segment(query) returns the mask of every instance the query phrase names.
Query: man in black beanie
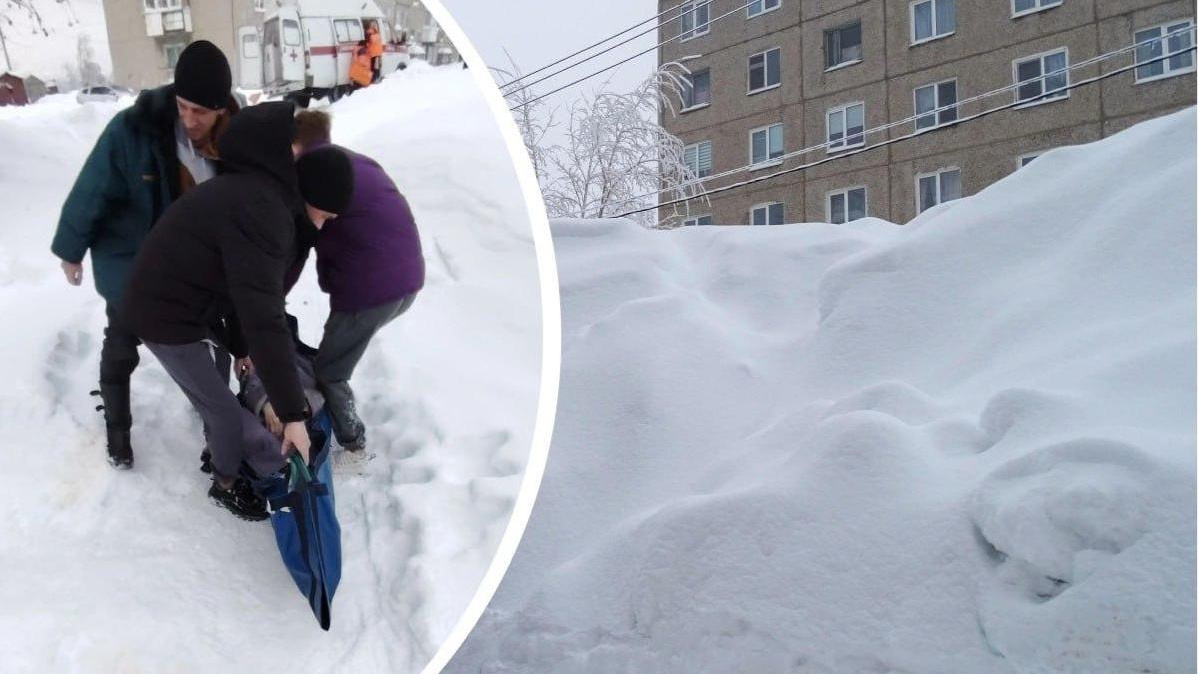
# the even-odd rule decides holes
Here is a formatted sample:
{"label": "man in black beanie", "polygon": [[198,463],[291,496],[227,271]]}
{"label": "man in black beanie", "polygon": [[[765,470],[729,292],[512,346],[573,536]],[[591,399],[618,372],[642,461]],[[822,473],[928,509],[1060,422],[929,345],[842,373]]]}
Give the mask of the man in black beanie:
{"label": "man in black beanie", "polygon": [[[97,290],[106,303],[107,320],[100,360],[100,394],[103,404],[109,462],[120,469],[133,465],[129,380],[139,361],[137,337],[119,320],[119,308],[135,256],[154,223],[171,203],[191,188],[216,175],[216,138],[237,107],[231,96],[231,72],[225,55],[211,42],[197,40],[180,53],[172,84],[141,92],[134,105],[118,113],[100,135],[64,204],[51,247],[71,285],[82,285],[84,255],[91,252]],[[216,366],[228,373],[229,355],[219,353]]]}
{"label": "man in black beanie", "polygon": [[[310,440],[304,421],[310,414],[296,368],[293,340],[284,309],[284,277],[307,241],[348,203],[354,185],[348,159],[341,151],[296,164],[292,155],[293,106],[289,103],[262,103],[237,114],[220,142],[223,174],[183,196],[165,212],[138,255],[126,294],[122,317],[185,393],[209,430],[213,482],[208,496],[244,520],[266,519],[265,503],[253,492],[245,475],[266,476],[281,469],[293,448],[307,459]],[[250,356],[275,413],[284,425],[281,444],[233,395],[227,378],[213,370],[210,349],[217,343],[240,359]]]}

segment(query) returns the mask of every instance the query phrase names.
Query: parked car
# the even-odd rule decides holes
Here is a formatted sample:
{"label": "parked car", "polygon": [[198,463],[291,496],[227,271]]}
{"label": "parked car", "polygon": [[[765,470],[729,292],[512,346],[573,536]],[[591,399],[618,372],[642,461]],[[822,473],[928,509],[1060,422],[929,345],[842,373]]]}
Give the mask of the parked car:
{"label": "parked car", "polygon": [[115,102],[123,95],[127,95],[119,88],[108,86],[94,86],[85,88],[79,91],[76,96],[76,100],[80,103],[95,102]]}

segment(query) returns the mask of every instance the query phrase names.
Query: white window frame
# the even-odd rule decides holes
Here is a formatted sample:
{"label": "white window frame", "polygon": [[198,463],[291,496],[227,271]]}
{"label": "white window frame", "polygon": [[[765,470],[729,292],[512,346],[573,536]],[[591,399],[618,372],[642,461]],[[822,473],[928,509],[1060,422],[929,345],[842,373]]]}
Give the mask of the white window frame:
{"label": "white window frame", "polygon": [[[822,31],[821,36],[822,47],[826,52],[823,54],[824,72],[830,72],[862,63],[864,59],[864,25],[863,20],[857,19]],[[831,66],[827,66],[827,33],[840,30],[853,25],[854,23],[858,24],[861,35],[861,57],[854,60],[844,61]]]}
{"label": "white window frame", "polygon": [[[1018,103],[1020,94],[1019,90],[1022,83],[1019,79],[1018,66],[1022,63],[1037,59],[1041,61],[1041,73],[1038,81],[1041,85],[1041,96],[1036,96],[1037,100],[1017,105],[1014,109],[1023,109],[1070,99],[1070,62],[1068,46],[1066,46],[1022,57],[1012,60],[1012,69],[1015,101]],[[1063,52],[1065,56],[1065,70],[1062,71],[1065,78],[1065,88],[1061,94],[1048,98],[1042,97],[1046,83],[1044,65],[1044,58]]]}
{"label": "white window frame", "polygon": [[709,107],[713,92],[712,85],[712,81],[710,68],[702,70],[695,71],[686,77],[691,95],[693,95],[693,87],[694,89],[693,78],[694,74],[705,72],[708,74],[708,102],[693,105],[681,108],[679,114],[687,113]]}
{"label": "white window frame", "polygon": [[700,226],[699,221],[707,217],[711,222],[708,226],[714,223],[714,221],[711,214],[704,214],[686,218],[682,222],[682,226],[686,227],[689,226]]}
{"label": "white window frame", "polygon": [[769,208],[773,206],[777,205],[782,207],[782,222],[779,224],[785,224],[785,205],[783,202],[774,201],[770,202],[765,202],[753,205],[750,210],[749,215],[749,222],[750,226],[754,226],[754,216],[755,212],[762,209],[766,209],[766,221],[765,226],[769,226]]}
{"label": "white window frame", "polygon": [[[1195,63],[1198,63],[1198,51],[1191,52],[1191,63],[1189,67],[1176,70],[1169,70],[1169,58],[1161,61],[1166,70],[1160,75],[1156,75],[1145,78],[1139,78],[1139,63],[1133,71],[1135,78],[1135,84],[1154,82],[1172,77],[1195,72]],[[1194,17],[1178,19],[1140,28],[1132,28],[1133,42],[1136,33],[1160,28],[1162,37],[1169,35],[1163,31],[1167,26],[1185,22],[1189,23],[1191,27],[1185,31],[1189,33],[1191,43],[1198,41],[1198,32],[1193,30]],[[1162,44],[1162,56],[1168,53],[1167,39]],[[1133,54],[1138,55],[1134,50]]]}
{"label": "white window frame", "polygon": [[[849,214],[849,193],[853,191],[860,190],[864,191],[864,207],[865,213],[862,218],[869,217],[869,204],[868,189],[866,185],[863,184],[830,191],[825,195],[825,208],[826,222],[832,224],[845,224],[854,220],[847,219]],[[832,223],[832,197],[843,194],[845,206],[845,223]]]}
{"label": "white window frame", "polygon": [[[942,33],[938,33],[937,17],[935,3],[946,1],[951,2],[955,2],[955,0],[913,0],[909,5],[910,41],[910,46],[914,46],[923,44],[948,37],[956,33],[955,26],[952,31]],[[931,37],[920,39],[916,37],[915,9],[917,5],[925,4],[930,2],[933,6],[932,16],[933,24],[933,33]]]}
{"label": "white window frame", "polygon": [[1033,160],[1047,152],[1050,148],[1025,153],[1018,155],[1016,159],[1016,170],[1023,168]]}
{"label": "white window frame", "polygon": [[143,7],[144,13],[161,13],[179,10],[183,10],[183,5],[182,0],[143,0]]}
{"label": "white window frame", "polygon": [[[752,95],[781,87],[782,83],[781,68],[782,58],[781,47],[774,47],[749,55],[746,61],[746,69],[747,91],[747,95]],[[764,80],[767,84],[764,87],[756,89],[751,89],[751,60],[758,55],[763,57]],[[772,85],[768,84],[768,52],[778,51],[778,82]]]}
{"label": "white window frame", "polygon": [[[960,119],[960,90],[958,78],[950,78],[912,88],[913,108],[916,126],[920,117],[930,115],[935,117],[935,124],[925,128],[916,128],[916,133],[922,133],[936,129],[955,125]],[[928,87],[934,87],[935,103],[934,109],[939,109],[943,104],[939,99],[939,85],[950,82],[956,84],[957,101],[953,105],[957,113],[957,119],[944,123],[940,123],[940,112],[928,113],[921,114],[918,109],[918,97],[917,92]]]}
{"label": "white window frame", "polygon": [[754,135],[760,132],[766,132],[767,155],[769,151],[770,131],[775,128],[779,128],[782,139],[782,155],[786,154],[785,145],[785,127],[784,123],[780,122],[752,129],[749,133],[749,144],[748,149],[749,163],[753,170],[777,166],[782,164],[784,160],[780,158],[768,158],[760,162],[753,162],[753,141]]}
{"label": "white window frame", "polygon": [[1020,11],[1016,9],[1015,0],[1011,0],[1010,4],[1011,10],[1011,18],[1013,19],[1038,13],[1050,10],[1062,6],[1065,0],[1036,0],[1036,6],[1031,9]]}
{"label": "white window frame", "polygon": [[[694,173],[696,178],[704,178],[708,177],[714,173],[714,147],[711,140],[705,140],[683,146],[684,147],[683,159],[685,164],[687,152],[694,148],[696,161],[694,167]],[[700,147],[706,144],[710,147],[709,151],[712,161],[712,166],[709,167],[710,173],[706,176],[701,175]],[[687,167],[692,168],[688,162]]]}
{"label": "white window frame", "polygon": [[[945,173],[955,171],[959,173],[961,178],[961,194],[958,199],[965,197],[963,172],[959,166],[947,166],[928,172],[920,173],[915,176],[914,183],[914,195],[916,211],[917,215],[946,202],[942,197],[942,184],[941,175]],[[937,203],[925,209],[920,209],[920,180],[928,177],[936,177]]]}
{"label": "white window frame", "polygon": [[751,6],[746,6],[746,20],[754,18],[780,9],[783,0],[776,0],[776,4],[772,7],[766,7],[765,5],[770,0],[760,0],[762,4],[763,10],[753,14]]}
{"label": "white window frame", "polygon": [[[684,42],[710,34],[711,18],[711,6],[714,0],[692,0],[683,6],[678,18],[679,24],[679,35],[686,35],[680,39],[679,42]],[[689,31],[684,30],[682,18],[688,14],[692,15],[692,24],[693,26],[694,16],[698,9],[703,6],[707,6],[707,21],[704,23],[701,31],[697,29],[693,28]]]}
{"label": "white window frame", "polygon": [[[864,101],[856,101],[831,108],[826,111],[825,122],[825,146],[827,154],[832,154],[864,146],[867,126]],[[852,144],[848,144],[848,135],[847,113],[848,109],[859,105],[862,106],[862,132],[860,141]],[[837,112],[842,112],[844,121],[844,134],[836,147],[832,145],[831,137],[830,117]]]}
{"label": "white window frame", "polygon": [[[171,63],[170,51],[173,49],[177,49],[180,55],[187,45],[186,43],[180,42],[167,42],[163,44],[163,53],[165,58],[166,68],[173,69],[176,65]],[[178,54],[175,58],[176,64],[178,59]]]}

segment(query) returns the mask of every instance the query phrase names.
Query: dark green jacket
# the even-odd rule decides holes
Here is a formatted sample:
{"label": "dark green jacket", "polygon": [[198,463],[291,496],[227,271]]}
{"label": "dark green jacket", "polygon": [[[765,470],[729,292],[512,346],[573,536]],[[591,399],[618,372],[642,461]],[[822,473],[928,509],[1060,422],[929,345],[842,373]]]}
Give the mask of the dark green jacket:
{"label": "dark green jacket", "polygon": [[97,291],[114,307],[119,304],[136,255],[153,224],[180,192],[174,131],[178,116],[173,84],[140,93],[134,105],[118,113],[105,128],[84,165],[64,204],[51,247],[52,252],[62,260],[78,263],[90,249]]}

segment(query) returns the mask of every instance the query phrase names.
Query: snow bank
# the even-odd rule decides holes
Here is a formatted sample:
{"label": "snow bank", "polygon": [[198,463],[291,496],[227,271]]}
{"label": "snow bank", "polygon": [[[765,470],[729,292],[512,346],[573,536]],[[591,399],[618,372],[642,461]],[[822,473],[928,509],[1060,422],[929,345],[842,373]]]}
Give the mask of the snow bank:
{"label": "snow bank", "polygon": [[[58,100],[0,120],[0,200],[6,204],[6,222],[0,230],[0,312],[7,325],[0,338],[8,385],[0,392],[0,443],[6,460],[0,474],[0,553],[7,577],[0,587],[0,672],[413,672],[424,665],[471,599],[506,527],[528,451],[536,412],[540,356],[539,286],[528,215],[503,141],[469,74],[451,68],[400,74],[333,107],[335,140],[379,159],[409,199],[421,230],[428,266],[428,284],[409,313],[382,331],[353,378],[375,459],[336,467],[345,564],[329,634],[322,633],[281,564],[268,525],[239,522],[206,501],[207,478],[196,469],[202,443],[199,423],[181,393],[147,351],[133,382],[135,471],[121,474],[106,467],[101,417],[92,407],[104,310],[88,279],[84,288],[68,287],[48,249],[58,210],[91,144],[119,106]],[[308,343],[316,344],[328,306],[310,268],[289,301]]]}
{"label": "snow bank", "polygon": [[764,228],[690,228],[668,232],[646,231],[627,221],[553,222],[563,292],[563,376],[554,442],[536,508],[516,557],[489,610],[446,672],[590,674],[612,672],[883,674],[1194,672],[1195,637],[1195,112],[1191,108],[1093,144],[1055,150],[975,196],[944,204],[903,228],[877,220]]}

